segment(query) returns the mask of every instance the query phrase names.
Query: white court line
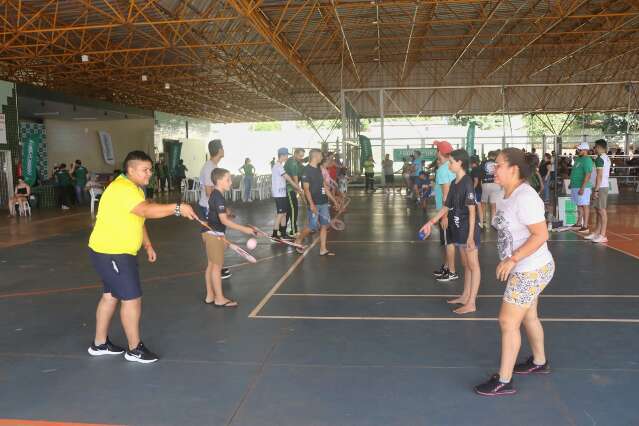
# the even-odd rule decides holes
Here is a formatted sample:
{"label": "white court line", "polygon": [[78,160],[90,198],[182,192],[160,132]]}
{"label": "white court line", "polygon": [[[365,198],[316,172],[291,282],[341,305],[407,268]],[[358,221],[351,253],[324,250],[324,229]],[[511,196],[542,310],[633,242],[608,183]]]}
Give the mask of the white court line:
{"label": "white court line", "polygon": [[613,232],[608,230],[607,232],[610,234],[617,236],[629,241],[633,241],[633,239],[621,234]]}
{"label": "white court line", "polygon": [[[272,296],[297,297],[337,297],[354,298],[358,297],[367,298],[447,298],[460,296],[457,294],[355,294],[333,293],[277,293]],[[602,294],[566,295],[568,294],[556,295],[543,295],[543,294],[538,297],[545,298],[618,298],[639,299],[639,295],[610,295]],[[494,295],[478,295],[477,298],[502,298],[504,294],[496,294]]]}
{"label": "white court line", "polygon": [[[330,243],[333,244],[384,244],[388,243],[397,244],[404,243],[408,244],[425,243],[435,243],[440,244],[439,240],[429,238],[425,240],[361,240],[331,240]],[[553,239],[546,242],[574,242],[594,244],[590,240],[577,239]],[[496,243],[498,240],[481,240],[481,243]]]}
{"label": "white court line", "polygon": [[[370,317],[348,316],[343,317],[335,316],[292,316],[270,315],[259,315],[252,318],[267,319],[283,319],[306,320],[347,320],[370,321],[498,321],[498,318],[490,318],[452,317],[448,318],[444,317]],[[543,322],[584,322],[607,323],[625,323],[634,324],[639,323],[639,319],[620,319],[598,318],[539,318]]]}
{"label": "white court line", "polygon": [[269,300],[299,265],[310,251],[317,243],[319,240],[319,236],[317,236],[303,254],[299,255],[299,257],[276,283],[255,308],[251,312],[249,315],[249,318],[255,318],[259,312],[266,304]]}

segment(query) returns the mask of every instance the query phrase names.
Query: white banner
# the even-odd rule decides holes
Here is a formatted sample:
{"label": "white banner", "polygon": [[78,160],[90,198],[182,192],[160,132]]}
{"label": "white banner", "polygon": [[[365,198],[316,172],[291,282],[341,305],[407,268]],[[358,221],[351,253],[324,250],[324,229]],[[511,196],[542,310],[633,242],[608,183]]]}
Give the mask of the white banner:
{"label": "white banner", "polygon": [[6,134],[5,115],[2,113],[0,113],[0,144],[7,144]]}
{"label": "white banner", "polygon": [[115,160],[113,147],[111,137],[109,133],[105,131],[98,131],[103,157],[105,162],[110,165],[115,165]]}

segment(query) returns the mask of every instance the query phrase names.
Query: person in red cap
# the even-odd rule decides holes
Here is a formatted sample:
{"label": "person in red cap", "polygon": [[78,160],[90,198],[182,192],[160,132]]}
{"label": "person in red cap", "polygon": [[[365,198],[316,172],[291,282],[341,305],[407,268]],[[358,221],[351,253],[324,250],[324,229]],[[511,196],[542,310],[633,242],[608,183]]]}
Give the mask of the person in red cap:
{"label": "person in red cap", "polygon": [[[451,182],[456,179],[456,175],[449,170],[449,163],[450,153],[454,150],[448,141],[435,141],[434,143],[437,148],[438,166],[435,182],[435,206],[437,211],[441,210],[449,192]],[[452,242],[447,216],[444,215],[439,222],[440,238],[441,245],[445,248],[443,264],[439,270],[432,272],[437,281],[446,282],[458,279],[459,275],[456,273],[455,262],[455,247]]]}

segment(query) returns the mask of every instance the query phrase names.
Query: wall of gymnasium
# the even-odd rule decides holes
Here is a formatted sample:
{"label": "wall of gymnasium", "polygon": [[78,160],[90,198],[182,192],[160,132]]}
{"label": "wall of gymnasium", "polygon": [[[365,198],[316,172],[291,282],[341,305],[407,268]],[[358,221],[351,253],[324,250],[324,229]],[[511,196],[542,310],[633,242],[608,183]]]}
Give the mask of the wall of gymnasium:
{"label": "wall of gymnasium", "polygon": [[[44,125],[46,132],[49,169],[56,164],[64,163],[68,165],[79,158],[90,171],[105,173],[122,168],[123,161],[129,151],[138,150],[153,154],[154,136],[154,120],[150,118],[137,119],[81,121],[50,119],[44,119]],[[104,161],[97,131],[107,131],[111,136],[115,158],[115,165],[109,165]]]}

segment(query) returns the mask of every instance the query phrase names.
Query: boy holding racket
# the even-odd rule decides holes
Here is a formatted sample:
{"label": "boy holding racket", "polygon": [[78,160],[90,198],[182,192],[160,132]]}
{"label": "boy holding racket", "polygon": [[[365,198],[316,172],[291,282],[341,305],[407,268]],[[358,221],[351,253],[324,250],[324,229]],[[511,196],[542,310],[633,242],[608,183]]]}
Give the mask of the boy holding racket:
{"label": "boy holding racket", "polygon": [[[322,160],[322,152],[318,149],[311,149],[309,156],[309,165],[304,168],[302,175],[302,184],[305,197],[307,201],[308,209],[307,215],[308,219],[308,223],[297,238],[296,243],[301,244],[307,236],[319,230],[320,234],[320,256],[336,256],[333,252],[329,251],[327,247],[327,231],[331,221],[330,216],[329,199],[337,206],[338,204],[331,192],[329,187],[322,175],[320,168],[320,163]],[[303,253],[305,250],[297,249],[298,253]]]}
{"label": "boy holding racket", "polygon": [[232,185],[230,172],[222,168],[215,168],[211,174],[211,181],[215,187],[209,198],[207,222],[212,231],[203,231],[202,236],[206,251],[208,262],[205,274],[206,288],[206,296],[204,302],[219,308],[236,308],[238,303],[225,297],[222,288],[222,267],[224,263],[224,257],[225,243],[223,239],[227,227],[244,233],[253,236],[255,231],[251,228],[237,224],[230,219],[225,203],[224,193],[228,191]]}

